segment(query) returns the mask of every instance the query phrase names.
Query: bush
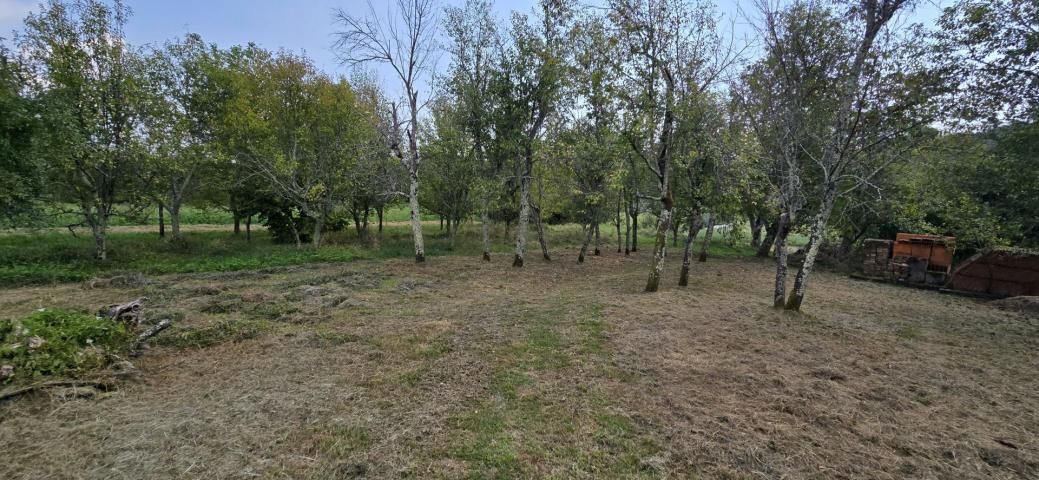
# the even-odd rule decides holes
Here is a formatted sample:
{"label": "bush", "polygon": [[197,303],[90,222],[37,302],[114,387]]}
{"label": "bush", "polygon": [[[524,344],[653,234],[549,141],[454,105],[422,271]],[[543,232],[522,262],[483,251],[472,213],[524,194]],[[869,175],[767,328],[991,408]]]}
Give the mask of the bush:
{"label": "bush", "polygon": [[13,374],[4,379],[0,383],[29,380],[44,376],[55,376],[72,375],[106,366],[112,353],[126,347],[133,335],[120,323],[81,312],[57,309],[42,309],[20,320],[0,320],[0,364],[14,367]]}

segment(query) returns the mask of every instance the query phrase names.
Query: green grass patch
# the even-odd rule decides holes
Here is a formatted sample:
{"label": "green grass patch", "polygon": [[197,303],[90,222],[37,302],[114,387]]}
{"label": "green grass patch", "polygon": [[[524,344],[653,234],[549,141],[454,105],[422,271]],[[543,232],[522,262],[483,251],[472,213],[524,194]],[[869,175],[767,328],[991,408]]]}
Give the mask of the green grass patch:
{"label": "green grass patch", "polygon": [[81,312],[57,309],[42,309],[18,320],[0,320],[0,364],[13,368],[0,383],[30,381],[43,376],[61,376],[74,375],[106,366],[112,354],[126,348],[133,335],[120,323]]}
{"label": "green grass patch", "polygon": [[660,446],[644,435],[631,419],[612,410],[605,393],[586,377],[574,385],[567,381],[559,382],[559,374],[549,370],[567,369],[579,364],[593,367],[588,372],[601,372],[610,364],[603,305],[560,294],[516,314],[513,320],[525,334],[516,341],[485,352],[485,360],[495,368],[488,382],[488,395],[457,412],[448,424],[456,431],[454,442],[440,455],[467,462],[467,478],[509,478],[538,476],[538,469],[548,466],[565,476],[610,478],[651,476],[655,474],[645,460],[660,452]]}
{"label": "green grass patch", "polygon": [[[379,240],[375,242],[361,241],[353,230],[329,233],[321,249],[273,243],[269,234],[262,230],[254,232],[251,242],[229,231],[185,232],[177,242],[160,238],[153,232],[117,232],[108,234],[108,259],[103,262],[93,260],[94,248],[93,239],[88,235],[73,235],[66,231],[48,231],[32,234],[0,235],[0,287],[84,281],[93,278],[132,274],[156,275],[178,273],[258,270],[319,262],[345,262],[361,259],[412,258],[414,254],[410,228],[405,225],[386,226],[381,234],[371,233]],[[479,256],[483,251],[479,224],[467,224],[460,230],[453,249],[445,232],[426,225],[426,256],[452,255]],[[579,246],[584,237],[579,225],[549,225],[547,233],[552,250]],[[711,249],[713,256],[753,256],[754,250],[744,243],[731,244],[716,236]],[[506,236],[501,225],[494,229],[493,253],[507,254],[512,253],[514,229]],[[652,249],[651,228],[639,243],[643,249]],[[378,285],[380,289],[396,288],[395,281],[388,279]],[[604,249],[616,248],[607,243]],[[531,238],[537,238],[532,230]]]}
{"label": "green grass patch", "polygon": [[185,349],[191,348],[200,349],[227,342],[236,342],[258,337],[271,329],[270,323],[260,320],[233,318],[224,318],[208,326],[198,327],[184,327],[155,338],[155,344]]}

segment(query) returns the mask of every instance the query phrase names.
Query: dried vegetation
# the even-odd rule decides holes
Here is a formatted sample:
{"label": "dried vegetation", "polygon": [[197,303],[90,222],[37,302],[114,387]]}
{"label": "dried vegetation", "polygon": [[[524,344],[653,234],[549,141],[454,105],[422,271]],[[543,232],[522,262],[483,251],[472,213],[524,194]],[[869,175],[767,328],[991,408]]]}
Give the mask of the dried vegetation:
{"label": "dried vegetation", "polygon": [[167,276],[97,288],[72,285],[0,291],[0,308],[18,315],[43,306],[73,308],[147,295],[154,313],[177,321],[137,363],[142,375],[94,398],[38,393],[0,404],[0,478],[271,478],[434,477],[971,478],[1034,478],[1039,475],[1038,318],[1030,314],[998,309],[979,301],[820,274],[801,316],[770,310],[771,265],[751,259],[721,259],[695,264],[691,286],[648,295],[639,292],[647,259],[610,255],[577,264],[562,260],[513,269],[502,258],[488,264],[466,257],[438,257],[419,267],[406,260],[286,267],[264,271]]}

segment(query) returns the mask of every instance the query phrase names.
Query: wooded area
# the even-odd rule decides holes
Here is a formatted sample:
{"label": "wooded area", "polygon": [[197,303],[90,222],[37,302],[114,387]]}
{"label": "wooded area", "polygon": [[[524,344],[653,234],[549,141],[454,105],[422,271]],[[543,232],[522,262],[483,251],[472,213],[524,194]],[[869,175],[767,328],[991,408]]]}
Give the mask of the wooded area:
{"label": "wooded area", "polygon": [[[776,261],[775,305],[798,310],[821,248],[846,255],[866,236],[890,237],[896,230],[954,235],[965,254],[994,245],[1032,246],[1039,242],[1036,107],[1036,3],[1016,0],[963,0],[947,8],[935,26],[906,24],[909,0],[866,0],[844,4],[759,1],[745,8],[757,38],[736,38],[710,2],[675,0],[617,0],[591,10],[563,0],[544,0],[535,12],[495,19],[489,3],[475,0],[441,9],[430,0],[400,0],[383,15],[372,5],[361,18],[338,10],[334,46],[344,64],[357,67],[351,78],[330,78],[303,55],[245,45],[222,49],[193,33],[158,46],[136,47],[123,34],[131,12],[122,2],[52,0],[25,19],[25,27],[2,52],[3,164],[0,211],[9,226],[27,226],[57,206],[75,212],[92,232],[97,260],[105,261],[111,219],[157,211],[173,242],[180,236],[180,211],[188,204],[229,210],[237,223],[260,220],[277,240],[320,249],[326,231],[353,227],[367,239],[370,218],[403,201],[409,208],[416,261],[424,261],[422,212],[438,214],[452,233],[471,220],[483,224],[484,260],[490,260],[489,224],[515,224],[514,266],[524,266],[531,222],[546,260],[551,258],[544,222],[582,224],[587,232],[580,260],[605,223],[615,227],[618,250],[637,251],[638,227],[656,229],[646,291],[657,291],[667,256],[667,235],[684,237],[682,286],[690,264],[692,239],[703,226],[751,224],[751,241],[766,256],[774,245]],[[810,238],[788,298],[786,283],[786,238],[792,232],[804,232]],[[386,63],[397,78],[379,79],[365,66]]]}

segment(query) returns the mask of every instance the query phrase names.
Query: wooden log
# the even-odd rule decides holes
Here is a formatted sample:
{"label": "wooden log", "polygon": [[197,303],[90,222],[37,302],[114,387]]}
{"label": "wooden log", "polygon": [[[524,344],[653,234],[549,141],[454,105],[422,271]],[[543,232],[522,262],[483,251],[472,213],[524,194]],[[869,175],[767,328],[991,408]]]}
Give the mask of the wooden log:
{"label": "wooden log", "polygon": [[99,316],[123,322],[129,326],[136,327],[140,325],[143,321],[143,303],[147,301],[147,297],[142,297],[127,303],[112,305],[101,309]]}
{"label": "wooden log", "polygon": [[137,339],[131,348],[131,354],[135,356],[140,355],[140,350],[148,340],[173,324],[170,319],[163,319],[152,327],[138,335]]}

